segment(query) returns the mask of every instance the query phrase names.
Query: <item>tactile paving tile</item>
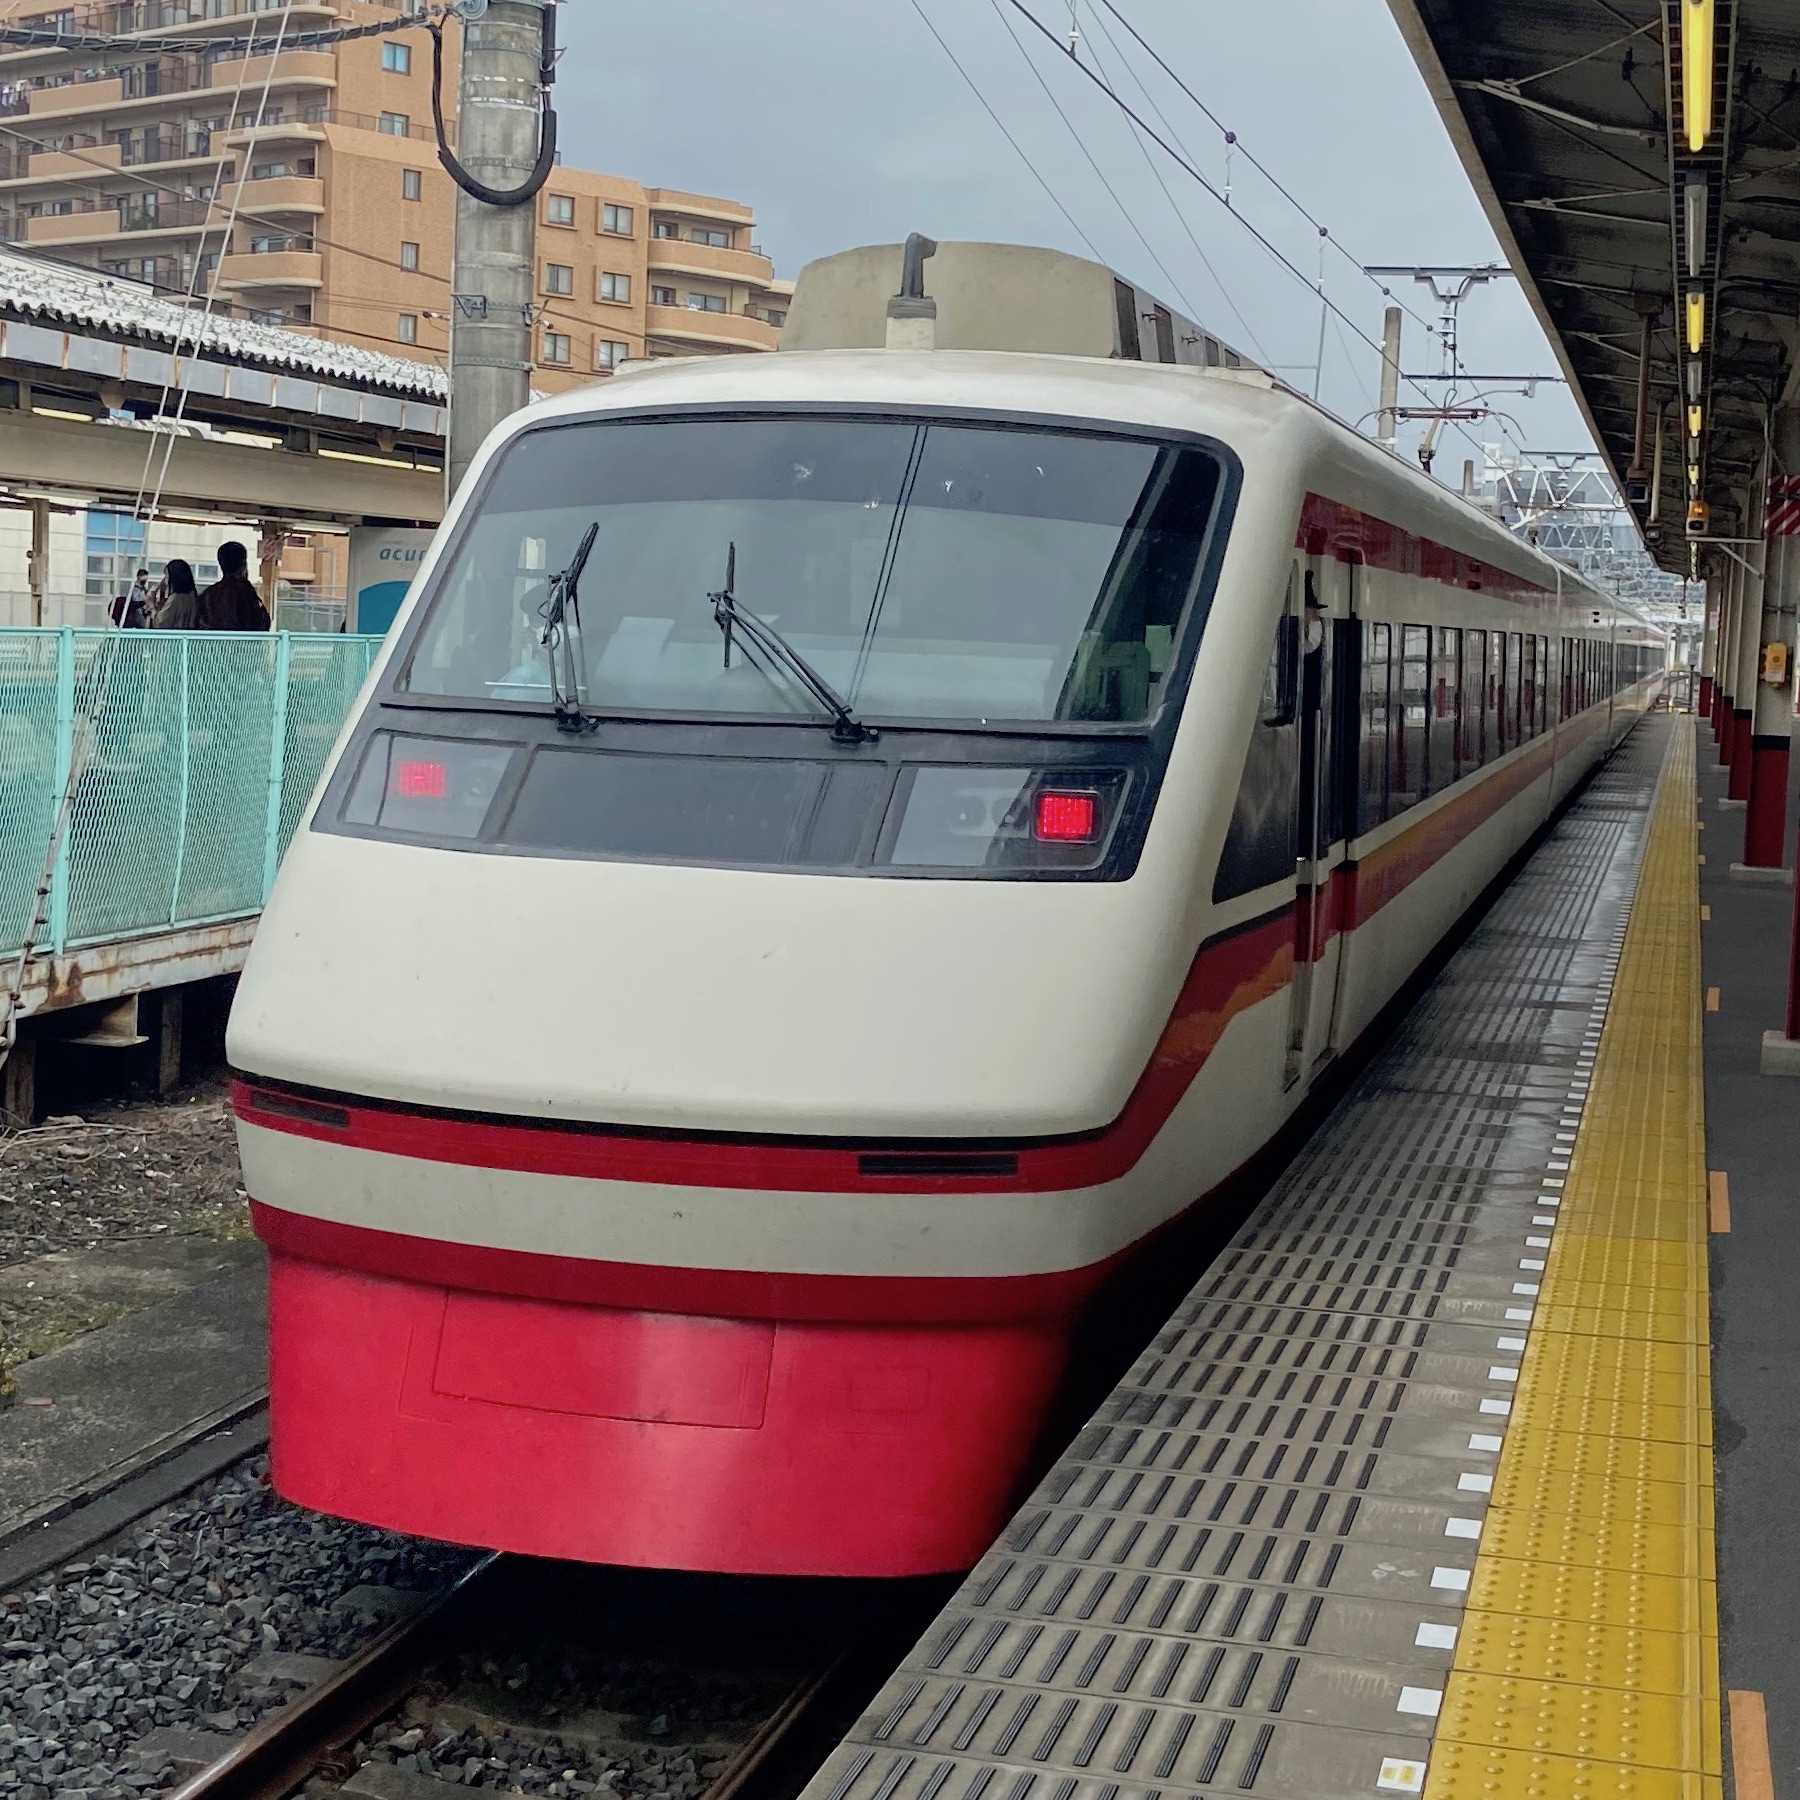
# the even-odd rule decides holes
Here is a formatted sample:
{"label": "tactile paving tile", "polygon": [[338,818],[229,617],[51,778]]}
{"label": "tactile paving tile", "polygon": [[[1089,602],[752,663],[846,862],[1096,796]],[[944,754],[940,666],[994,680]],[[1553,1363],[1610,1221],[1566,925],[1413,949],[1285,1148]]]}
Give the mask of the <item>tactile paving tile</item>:
{"label": "tactile paving tile", "polygon": [[[1640,1744],[1677,1759],[1687,1721],[1648,1699],[1685,1679],[1667,1618],[1690,1603],[1684,1584],[1646,1571],[1628,1594],[1608,1589],[1593,1642],[1570,1634],[1562,1613],[1582,1592],[1578,1569],[1553,1584],[1483,1575],[1502,1497],[1509,1531],[1564,1541],[1589,1530],[1588,1505],[1638,1475],[1685,1493],[1668,1385],[1700,1394],[1687,1312],[1663,1306],[1639,1356],[1583,1339],[1605,1405],[1640,1424],[1636,1450],[1591,1456],[1546,1421],[1548,1507],[1504,1472],[1503,1444],[1530,1399],[1527,1364],[1668,728],[1645,729],[1600,773],[1036,1490],[809,1789],[805,1800],[1174,1800],[1211,1793],[1317,1800],[1422,1792],[1444,1718],[1498,1709],[1510,1732],[1458,1757],[1521,1779],[1490,1794],[1590,1792],[1541,1782]],[[1658,1486],[1638,1510],[1603,1527],[1654,1541],[1694,1524]],[[1643,1259],[1614,1265],[1601,1250],[1584,1279],[1623,1317],[1642,1311],[1630,1281]],[[1575,1680],[1641,1668],[1645,1706],[1582,1706]],[[1586,1287],[1566,1281],[1558,1331],[1582,1333]],[[1584,1777],[1596,1795],[1685,1793]]]}
{"label": "tactile paving tile", "polygon": [[1520,1793],[1718,1794],[1721,1787],[1707,1287],[1707,1237],[1692,724],[1676,725],[1604,1033],[1597,1045],[1542,1284],[1540,1317],[1532,1331],[1430,1764],[1428,1800]]}

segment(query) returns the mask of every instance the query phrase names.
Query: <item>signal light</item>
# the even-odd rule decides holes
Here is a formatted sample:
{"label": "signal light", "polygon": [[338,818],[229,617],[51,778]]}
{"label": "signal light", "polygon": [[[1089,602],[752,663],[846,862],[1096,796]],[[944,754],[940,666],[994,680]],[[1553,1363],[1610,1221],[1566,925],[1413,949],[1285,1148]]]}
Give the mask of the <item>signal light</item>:
{"label": "signal light", "polygon": [[1040,791],[1035,798],[1033,834],[1039,841],[1082,844],[1096,842],[1100,829],[1100,798],[1096,792]]}
{"label": "signal light", "polygon": [[412,799],[444,799],[447,794],[447,765],[442,761],[402,760],[394,765],[391,783],[392,792],[398,797]]}

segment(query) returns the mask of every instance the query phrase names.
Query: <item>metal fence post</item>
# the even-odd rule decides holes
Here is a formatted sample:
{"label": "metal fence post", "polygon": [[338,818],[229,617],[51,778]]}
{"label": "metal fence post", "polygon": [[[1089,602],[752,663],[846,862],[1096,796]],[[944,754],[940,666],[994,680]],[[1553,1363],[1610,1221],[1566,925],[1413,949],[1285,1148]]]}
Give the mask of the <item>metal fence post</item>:
{"label": "metal fence post", "polygon": [[179,905],[184,875],[192,758],[190,731],[190,685],[191,675],[190,638],[186,632],[180,634],[179,742],[179,793],[176,848],[168,918],[172,925],[179,920]]}
{"label": "metal fence post", "polygon": [[73,810],[75,797],[68,793],[73,771],[75,694],[75,628],[65,625],[59,629],[57,643],[54,773],[52,785],[53,805],[60,808],[66,795],[71,814],[58,846],[52,874],[48,925],[52,950],[59,955],[65,950],[68,936],[70,842],[73,835]]}
{"label": "metal fence post", "polygon": [[280,830],[287,735],[287,722],[292,638],[290,632],[282,631],[277,634],[276,666],[273,699],[273,715],[266,813],[262,899],[265,906],[271,893],[280,859]]}

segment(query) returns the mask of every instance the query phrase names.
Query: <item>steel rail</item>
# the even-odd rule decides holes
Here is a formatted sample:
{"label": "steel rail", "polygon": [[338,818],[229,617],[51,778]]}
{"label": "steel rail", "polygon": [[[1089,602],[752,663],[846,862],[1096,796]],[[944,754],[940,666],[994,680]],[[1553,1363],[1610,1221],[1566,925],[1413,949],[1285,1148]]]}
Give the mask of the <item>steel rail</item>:
{"label": "steel rail", "polygon": [[[506,1560],[492,1552],[417,1612],[393,1624],[339,1670],[272,1713],[212,1763],[169,1792],[166,1800],[283,1800],[337,1760],[343,1750],[401,1704],[431,1673],[464,1645],[502,1579]],[[816,1665],[728,1761],[701,1800],[786,1800],[813,1770],[809,1763],[795,1780],[790,1756],[804,1753],[804,1729],[832,1702],[852,1661],[851,1649],[838,1645]]]}
{"label": "steel rail", "polygon": [[410,1617],[395,1622],[343,1667],[268,1716],[215,1761],[172,1790],[167,1800],[279,1800],[301,1786],[339,1751],[402,1702],[432,1669],[456,1651],[496,1584],[501,1557],[492,1552]]}

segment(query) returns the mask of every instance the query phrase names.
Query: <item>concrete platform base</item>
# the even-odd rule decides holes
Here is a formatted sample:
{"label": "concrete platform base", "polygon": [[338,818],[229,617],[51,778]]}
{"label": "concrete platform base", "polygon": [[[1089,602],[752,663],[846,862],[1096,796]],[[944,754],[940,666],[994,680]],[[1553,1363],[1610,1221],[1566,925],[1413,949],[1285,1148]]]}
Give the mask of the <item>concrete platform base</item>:
{"label": "concrete platform base", "polygon": [[1800,1040],[1790,1039],[1779,1031],[1767,1030],[1762,1036],[1760,1063],[1761,1073],[1766,1076],[1783,1076],[1800,1078]]}
{"label": "concrete platform base", "polygon": [[9,1540],[80,1504],[83,1498],[191,1444],[258,1405],[266,1393],[266,1267],[258,1245],[245,1244],[231,1271],[156,1302],[16,1369],[21,1404],[0,1415],[0,1539]]}
{"label": "concrete platform base", "polygon": [[1735,862],[1730,865],[1730,877],[1733,881],[1753,885],[1776,887],[1792,887],[1795,873],[1789,869],[1754,866]]}

